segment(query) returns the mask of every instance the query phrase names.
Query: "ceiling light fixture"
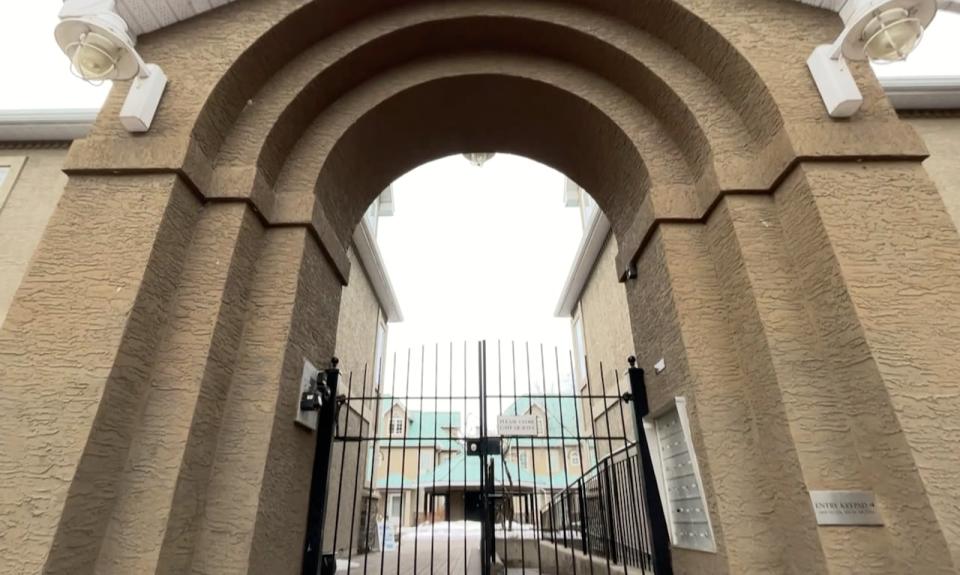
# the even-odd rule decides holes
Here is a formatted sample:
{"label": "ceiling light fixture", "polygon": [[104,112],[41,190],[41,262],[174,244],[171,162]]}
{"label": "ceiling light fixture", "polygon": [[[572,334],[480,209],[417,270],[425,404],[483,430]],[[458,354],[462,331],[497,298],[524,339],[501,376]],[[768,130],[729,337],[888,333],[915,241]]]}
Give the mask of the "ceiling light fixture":
{"label": "ceiling light fixture", "polygon": [[832,44],[818,46],[808,59],[807,63],[830,117],[849,117],[858,111],[862,103],[862,96],[847,65],[847,60],[869,60],[878,64],[903,60],[917,47],[926,28],[935,16],[937,9],[937,0],[848,0],[840,7],[839,12],[845,24],[845,28]]}
{"label": "ceiling light fixture", "polygon": [[158,65],[145,63],[135,49],[136,39],[130,32],[124,19],[115,11],[115,0],[66,0],[60,14],[60,21],[55,30],[55,36],[57,43],[70,60],[72,73],[88,82],[98,84],[108,80],[134,80],[120,114],[121,122],[129,132],[144,132],[148,130],[152,122],[167,82],[166,77]]}
{"label": "ceiling light fixture", "polygon": [[474,152],[475,153],[464,153],[463,156],[474,165],[478,167],[482,167],[485,163],[495,156],[495,153],[483,152],[478,153]]}

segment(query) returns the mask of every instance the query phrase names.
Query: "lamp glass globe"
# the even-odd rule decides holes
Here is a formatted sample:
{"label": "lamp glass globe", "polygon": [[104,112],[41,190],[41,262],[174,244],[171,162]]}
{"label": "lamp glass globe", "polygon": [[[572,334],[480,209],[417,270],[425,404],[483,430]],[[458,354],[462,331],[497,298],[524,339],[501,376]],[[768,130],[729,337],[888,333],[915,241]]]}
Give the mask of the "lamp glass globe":
{"label": "lamp glass globe", "polygon": [[86,32],[76,46],[73,58],[73,64],[77,74],[86,80],[93,81],[107,79],[116,71],[118,63],[123,53],[123,48],[105,36],[91,32]]}
{"label": "lamp glass globe", "polygon": [[907,10],[902,8],[894,8],[876,15],[863,30],[864,50],[869,60],[880,63],[900,61],[906,58],[918,45],[923,35],[923,27],[917,19],[911,16]]}

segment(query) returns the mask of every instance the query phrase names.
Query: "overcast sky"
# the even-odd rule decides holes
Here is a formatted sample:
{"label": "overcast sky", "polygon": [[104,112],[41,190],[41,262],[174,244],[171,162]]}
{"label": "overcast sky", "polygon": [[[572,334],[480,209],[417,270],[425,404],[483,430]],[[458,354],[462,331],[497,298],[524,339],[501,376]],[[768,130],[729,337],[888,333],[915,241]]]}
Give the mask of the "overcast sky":
{"label": "overcast sky", "polygon": [[[427,163],[394,182],[395,215],[379,219],[378,242],[406,320],[390,326],[388,353],[399,353],[398,371],[403,375],[395,393],[404,388],[406,348],[414,348],[411,380],[419,384],[420,346],[426,344],[428,373],[434,365],[434,344],[440,343],[441,374],[448,372],[449,343],[455,342],[455,372],[462,372],[463,341],[489,340],[488,358],[493,362],[497,340],[502,340],[505,357],[511,341],[535,344],[532,354],[539,358],[539,343],[547,346],[547,380],[556,388],[555,360],[550,359],[553,346],[562,348],[562,378],[569,369],[570,320],[552,316],[583,231],[578,209],[563,207],[564,176],[554,170],[522,157],[500,154],[478,168],[459,155]],[[532,360],[531,385],[526,383],[525,348],[517,348],[520,379],[517,390],[543,390],[539,360]],[[469,345],[468,380],[474,382],[476,346]],[[426,374],[425,389],[433,390],[431,373]]]}

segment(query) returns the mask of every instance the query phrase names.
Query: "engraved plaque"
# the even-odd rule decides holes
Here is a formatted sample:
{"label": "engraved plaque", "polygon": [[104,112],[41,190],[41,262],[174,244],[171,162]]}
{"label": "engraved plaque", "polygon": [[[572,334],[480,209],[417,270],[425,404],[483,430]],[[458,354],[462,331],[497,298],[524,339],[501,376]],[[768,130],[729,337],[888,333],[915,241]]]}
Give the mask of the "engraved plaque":
{"label": "engraved plaque", "polygon": [[818,525],[845,525],[874,526],[884,525],[876,505],[873,491],[847,490],[823,490],[821,491],[810,491],[811,499]]}

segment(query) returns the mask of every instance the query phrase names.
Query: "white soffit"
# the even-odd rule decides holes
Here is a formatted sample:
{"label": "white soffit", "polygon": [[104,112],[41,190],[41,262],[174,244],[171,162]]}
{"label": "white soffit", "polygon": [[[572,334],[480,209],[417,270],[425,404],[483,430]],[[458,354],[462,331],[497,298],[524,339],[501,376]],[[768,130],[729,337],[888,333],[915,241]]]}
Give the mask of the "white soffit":
{"label": "white soffit", "polygon": [[[231,3],[236,0],[116,0],[116,7],[118,12],[127,22],[132,32],[137,35],[145,34],[190,18],[221,6]],[[848,0],[793,0],[809,5],[834,11],[838,11]],[[960,11],[960,0],[938,0],[941,9]]]}
{"label": "white soffit", "polygon": [[132,32],[136,35],[145,34],[190,18],[223,5],[228,4],[236,0],[116,0],[116,11],[123,17]]}
{"label": "white soffit", "polygon": [[795,0],[801,3],[838,12],[840,9],[848,0]]}
{"label": "white soffit", "polygon": [[604,244],[611,231],[611,226],[609,221],[598,207],[587,226],[564,285],[558,302],[555,309],[555,317],[571,317],[575,308],[581,297],[583,290],[600,255]]}
{"label": "white soffit", "polygon": [[403,315],[397,298],[375,239],[367,223],[365,216],[355,229],[353,236],[354,247],[388,322],[394,323],[403,321]]}
{"label": "white soffit", "polygon": [[[826,9],[832,11],[839,12],[843,5],[852,0],[793,0],[808,5]],[[938,0],[938,7],[942,9],[956,12],[960,12],[960,0]]]}

